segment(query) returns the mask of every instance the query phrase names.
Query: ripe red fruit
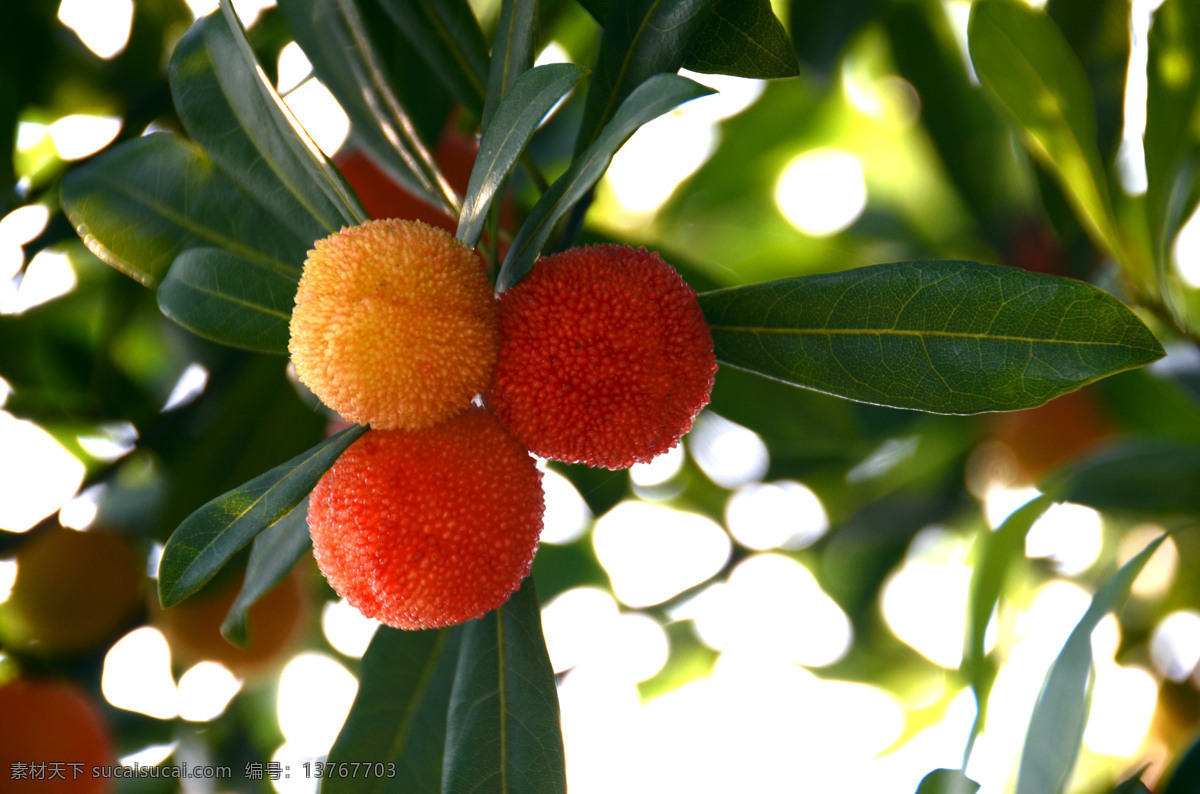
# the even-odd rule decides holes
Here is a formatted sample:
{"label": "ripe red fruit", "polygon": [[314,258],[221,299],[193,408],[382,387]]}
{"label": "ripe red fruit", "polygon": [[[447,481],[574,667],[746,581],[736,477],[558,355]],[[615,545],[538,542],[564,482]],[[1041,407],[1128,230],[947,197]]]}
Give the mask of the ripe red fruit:
{"label": "ripe red fruit", "polygon": [[695,416],[708,403],[717,367],[711,334],[694,292],[657,253],[617,245],[601,245],[572,249],[543,259],[522,282],[502,295],[500,302],[500,354],[487,399],[501,421],[517,439],[542,457],[618,470],[651,459],[673,447],[690,428]]}
{"label": "ripe red fruit", "polygon": [[369,431],[346,450],[311,493],[308,520],[317,563],[332,587],[367,616],[401,629],[437,628],[477,618],[504,604],[529,572],[542,526],[544,506],[540,472],[528,452],[485,409],[475,408],[433,428],[416,431]]}

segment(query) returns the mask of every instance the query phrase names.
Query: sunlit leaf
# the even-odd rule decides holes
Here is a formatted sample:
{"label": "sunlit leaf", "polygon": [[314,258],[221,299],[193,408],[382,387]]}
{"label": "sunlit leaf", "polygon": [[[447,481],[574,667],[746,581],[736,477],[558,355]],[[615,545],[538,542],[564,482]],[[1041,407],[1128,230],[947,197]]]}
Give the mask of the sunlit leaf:
{"label": "sunlit leaf", "polygon": [[358,668],[359,689],[345,723],[329,754],[329,763],[364,761],[394,765],[395,775],[329,778],[323,781],[322,790],[326,794],[392,791],[407,794],[440,794],[448,707],[458,661],[462,629],[404,631],[380,626]]}
{"label": "sunlit leaf", "polygon": [[221,634],[237,645],[244,647],[247,641],[247,613],[251,606],[287,576],[298,561],[311,550],[312,544],[307,522],[307,497],[283,518],[254,538],[242,585],[221,626]]}
{"label": "sunlit leaf", "polygon": [[533,66],[537,31],[537,0],[503,0],[492,49],[487,92],[481,124],[483,132],[487,132],[500,101],[506,97],[518,79]]}
{"label": "sunlit leaf", "polygon": [[518,79],[497,109],[492,123],[482,137],[459,219],[458,238],[471,247],[479,241],[489,206],[541,120],[557,101],[582,79],[585,71],[572,64],[549,64],[527,71]]}
{"label": "sunlit leaf", "polygon": [[1016,794],[1056,794],[1064,790],[1073,769],[1082,740],[1090,700],[1092,657],[1091,635],[1094,629],[1109,612],[1123,604],[1128,597],[1133,583],[1152,555],[1166,538],[1165,534],[1155,539],[1120,569],[1096,594],[1084,615],[1072,631],[1050,669],[1031,717],[1019,766]]}
{"label": "sunlit leaf", "polygon": [[476,117],[482,117],[488,71],[488,49],[481,30],[472,10],[466,0],[439,0],[435,3],[424,0],[378,0],[415,49],[421,54],[458,102]]}
{"label": "sunlit leaf", "polygon": [[979,790],[980,785],[966,776],[962,770],[938,769],[931,772],[924,777],[918,787],[916,794],[974,794]]}
{"label": "sunlit leaf", "polygon": [[700,295],[720,362],[801,386],[859,401],[938,413],[960,414],[1030,408],[1110,374],[1152,362],[1163,355],[1162,346],[1134,314],[1112,296],[1084,282],[991,265],[949,260],[904,262],[714,291]]}
{"label": "sunlit leaf", "polygon": [[1095,121],[1091,93],[1083,69],[1055,24],[1043,12],[1005,0],[983,0],[972,6],[969,28],[970,56],[980,80],[1025,135],[1028,148],[1057,177],[1080,218],[1099,246],[1118,258],[1124,258],[1124,248],[1114,223],[1105,172],[1096,143]]}
{"label": "sunlit leaf", "polygon": [[263,75],[229,1],[222,0],[220,11],[198,21],[177,45],[171,62],[170,83],[175,106],[190,136],[198,142],[222,169],[248,191],[278,211],[279,221],[311,241],[363,220],[367,217],[343,178],[311,141]]}
{"label": "sunlit leaf", "polygon": [[1162,794],[1189,794],[1200,790],[1200,739],[1197,739],[1178,762]]}
{"label": "sunlit leaf", "polygon": [[997,669],[995,663],[986,656],[985,639],[987,627],[1014,562],[1024,557],[1025,540],[1032,526],[1053,504],[1053,499],[1040,495],[1012,513],[994,532],[987,531],[980,537],[969,589],[968,629],[963,658],[963,667],[969,676],[978,707],[971,735],[972,743],[983,729],[986,717],[988,700]]}
{"label": "sunlit leaf", "polygon": [[648,79],[631,94],[591,146],[581,155],[574,159],[567,171],[555,181],[534,207],[511,245],[497,280],[497,290],[502,291],[515,285],[528,273],[549,237],[555,223],[580,200],[603,175],[616,151],[641,125],[686,101],[712,93],[711,89],[677,75],[661,74]]}
{"label": "sunlit leaf", "polygon": [[194,248],[185,251],[177,258],[158,290],[157,297],[160,308],[166,316],[197,334],[224,344],[269,353],[288,354],[289,323],[298,277],[294,269],[272,268],[215,248]]}
{"label": "sunlit leaf", "polygon": [[430,202],[441,201],[433,189],[430,176],[420,162],[415,147],[420,140],[437,140],[450,104],[428,65],[416,54],[377,3],[358,0],[282,0],[279,4],[297,41],[311,61],[315,72],[351,119],[351,134],[356,144],[369,151],[374,161],[414,194],[425,195]]}
{"label": "sunlit leaf", "polygon": [[1186,203],[1200,163],[1200,70],[1200,6],[1188,0],[1166,0],[1154,13],[1149,39],[1147,115],[1144,141],[1147,177],[1147,206],[1151,221],[1151,230],[1161,257],[1179,224],[1188,217],[1191,209]]}
{"label": "sunlit leaf", "polygon": [[545,645],[537,596],[531,576],[502,608],[466,625],[449,710],[443,785],[445,794],[486,791],[536,792],[542,794],[566,791],[565,769],[556,684]]}
{"label": "sunlit leaf", "polygon": [[234,183],[203,152],[173,134],[160,133],[141,137],[100,155],[64,178],[61,201],[71,222],[90,249],[105,262],[148,286],[156,286],[165,276],[175,258],[184,250],[200,247],[217,247],[276,272],[292,269],[298,274],[312,240],[281,226],[279,218]]}
{"label": "sunlit leaf", "polygon": [[633,91],[654,75],[675,72],[683,65],[688,46],[709,17],[713,0],[618,0],[606,21],[600,49],[591,79],[575,150],[577,154],[587,149]]}
{"label": "sunlit leaf", "polygon": [[273,525],[294,509],[314,487],[343,451],[367,429],[355,425],[324,441],[311,449],[237,488],[210,501],[194,512],[175,530],[165,546],[159,569],[159,597],[163,606],[169,608],[197,591],[217,573],[229,559],[261,532]]}
{"label": "sunlit leaf", "polygon": [[1099,510],[1125,512],[1141,515],[1200,515],[1200,446],[1163,440],[1137,440],[1101,451],[1042,485],[1043,490],[1059,500],[1083,504]]}

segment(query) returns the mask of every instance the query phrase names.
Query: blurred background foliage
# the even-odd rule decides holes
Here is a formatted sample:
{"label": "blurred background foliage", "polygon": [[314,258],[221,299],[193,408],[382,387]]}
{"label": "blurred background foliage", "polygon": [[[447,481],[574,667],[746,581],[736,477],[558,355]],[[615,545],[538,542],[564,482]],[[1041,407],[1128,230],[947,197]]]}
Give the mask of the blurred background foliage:
{"label": "blurred background foliage", "polygon": [[[720,371],[710,407],[679,451],[625,473],[550,465],[548,533],[535,563],[551,659],[559,676],[571,791],[913,791],[930,769],[961,767],[976,712],[970,684],[988,676],[992,702],[966,771],[989,794],[1012,786],[1024,732],[1048,666],[1101,583],[1163,530],[1195,525],[1197,481],[1186,460],[1160,480],[1178,496],[1167,511],[1053,507],[1033,528],[1005,574],[982,668],[962,665],[971,567],[982,563],[982,540],[1057,470],[1116,445],[1200,444],[1200,351],[1148,316],[1169,346],[1163,363],[1104,380],[1041,408],[1010,415],[936,416],[856,404],[727,369]],[[238,653],[218,635],[246,556],[185,606],[163,613],[153,598],[157,556],[170,533],[196,507],[321,441],[328,423],[277,358],[213,345],[164,319],[151,292],[96,259],[76,236],[57,204],[62,175],[102,150],[152,129],[180,130],[164,77],[171,49],[196,16],[216,5],[199,0],[23,0],[0,11],[0,166],[0,585],[0,680],[69,679],[107,723],[115,755],[129,762],[231,765],[231,780],[115,781],[118,792],[312,790],[297,764],[327,752],[356,687],[354,674],[372,628],[336,600],[308,558],[250,616],[251,649]],[[721,91],[649,123],[617,156],[585,221],[583,241],[620,241],[658,249],[700,290],[906,259],[961,258],[1086,279],[1122,296],[1125,285],[1076,220],[1058,183],[1015,142],[1012,129],[981,90],[964,51],[968,3],[960,0],[780,0],[772,5],[795,44],[799,76],[769,81],[692,74]],[[1163,544],[1133,586],[1131,599],[1092,636],[1097,669],[1075,792],[1105,791],[1137,771],[1152,789],[1195,738],[1200,720],[1200,538],[1180,530]],[[1123,214],[1146,189],[1137,100],[1145,104],[1145,43],[1153,4],[1128,0],[1050,0],[1044,6],[1084,66],[1095,102],[1097,142]],[[269,2],[237,4],[262,66],[320,145],[340,164],[371,214],[436,219],[436,211],[401,189],[365,157],[295,44],[287,13]],[[459,190],[464,188],[476,131],[444,92],[412,79],[420,131]],[[593,63],[601,3],[544,0],[539,21],[541,59]],[[584,105],[577,91],[536,134],[530,154],[547,175],[566,168]],[[1194,218],[1171,243],[1176,283],[1191,296],[1200,284],[1200,231]],[[515,182],[507,213],[518,218],[537,199],[533,185]],[[473,2],[488,37],[500,3]],[[271,776],[268,761],[292,763],[290,780]],[[397,36],[376,7],[379,37]]]}

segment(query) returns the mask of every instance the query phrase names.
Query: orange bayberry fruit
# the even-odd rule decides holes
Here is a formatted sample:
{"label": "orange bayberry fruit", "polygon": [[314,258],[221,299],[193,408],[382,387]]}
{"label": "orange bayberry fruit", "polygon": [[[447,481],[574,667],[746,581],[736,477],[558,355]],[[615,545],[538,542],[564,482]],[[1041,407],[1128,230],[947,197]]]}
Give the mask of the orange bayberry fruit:
{"label": "orange bayberry fruit", "polygon": [[432,428],[416,431],[369,431],[346,450],[311,493],[308,518],[317,563],[332,587],[365,615],[400,629],[438,628],[476,618],[504,604],[528,573],[541,531],[544,506],[540,473],[528,452],[485,410],[474,406],[465,413]]}
{"label": "orange bayberry fruit", "polygon": [[384,429],[419,429],[431,426],[465,410],[472,398],[486,388],[498,351],[496,300],[479,257],[448,233],[420,221],[373,220],[317,241],[305,264],[291,321],[289,350],[299,379],[329,407],[353,422]]}
{"label": "orange bayberry fruit", "polygon": [[694,292],[657,253],[616,245],[600,245],[573,249],[542,259],[523,282],[501,295],[500,303],[501,352],[487,399],[504,425],[536,454],[551,459],[615,469],[650,460],[673,447],[690,428],[695,416],[708,403],[717,367],[711,334]]}
{"label": "orange bayberry fruit", "polygon": [[[109,791],[112,786],[110,778],[92,776],[93,767],[115,765],[116,761],[108,726],[90,697],[72,685],[58,682],[19,679],[0,686],[0,766],[6,779],[15,777],[18,764],[25,764],[31,777],[13,784],[13,789],[20,789],[22,781],[30,791],[93,794]],[[41,772],[32,772],[33,765],[39,765]],[[58,770],[52,776],[51,765]]]}

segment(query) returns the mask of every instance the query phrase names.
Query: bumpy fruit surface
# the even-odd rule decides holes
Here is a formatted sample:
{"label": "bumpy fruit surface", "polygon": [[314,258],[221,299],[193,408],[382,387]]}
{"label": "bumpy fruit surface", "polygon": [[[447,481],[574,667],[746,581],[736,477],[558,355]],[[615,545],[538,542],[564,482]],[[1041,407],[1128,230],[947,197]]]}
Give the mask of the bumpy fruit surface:
{"label": "bumpy fruit surface", "polygon": [[551,459],[615,469],[650,460],[673,447],[690,428],[697,413],[708,403],[716,369],[712,338],[694,292],[658,254],[615,244],[571,249],[542,260],[522,282],[500,296],[501,350],[488,400],[503,424],[536,454]]}
{"label": "bumpy fruit surface", "polygon": [[332,587],[366,616],[400,629],[436,628],[475,619],[502,605],[528,574],[541,531],[544,506],[540,473],[528,452],[486,410],[475,407],[449,421],[421,431],[369,431],[345,451],[311,494],[308,518],[317,563]]}
{"label": "bumpy fruit surface", "polygon": [[[112,790],[112,778],[92,777],[93,766],[111,766],[117,764],[108,727],[94,703],[84,692],[67,683],[18,679],[0,686],[0,779],[8,780],[15,764],[42,764],[46,774],[36,780],[17,781],[10,785],[13,791],[70,792],[77,794],[95,794]],[[62,775],[51,777],[49,770],[52,764],[61,764]]]}
{"label": "bumpy fruit surface", "polygon": [[496,302],[479,257],[446,232],[417,221],[379,220],[348,228],[316,243],[305,264],[291,321],[289,350],[299,379],[330,407],[353,422],[383,429],[417,429],[429,427],[465,410],[474,396],[486,388],[498,352]]}

